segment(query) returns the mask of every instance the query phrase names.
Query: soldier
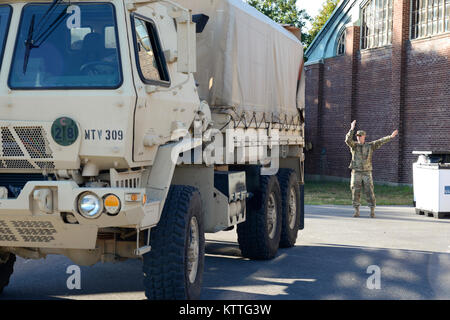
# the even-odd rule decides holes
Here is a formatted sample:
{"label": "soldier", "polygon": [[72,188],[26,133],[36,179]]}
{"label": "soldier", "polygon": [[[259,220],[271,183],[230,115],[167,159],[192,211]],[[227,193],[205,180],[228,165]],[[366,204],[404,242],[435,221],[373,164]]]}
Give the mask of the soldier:
{"label": "soldier", "polygon": [[353,217],[359,217],[360,197],[361,189],[364,189],[364,192],[371,211],[370,215],[371,219],[375,217],[375,209],[376,203],[373,184],[372,173],[372,158],[373,152],[384,144],[390,141],[398,135],[398,130],[395,130],[391,135],[369,143],[365,143],[366,133],[367,132],[360,130],[356,132],[357,142],[352,139],[356,124],[356,120],[351,123],[350,131],[347,133],[345,141],[349,147],[352,155],[352,160],[349,167],[352,171],[351,178],[351,186],[353,207],[356,209]]}

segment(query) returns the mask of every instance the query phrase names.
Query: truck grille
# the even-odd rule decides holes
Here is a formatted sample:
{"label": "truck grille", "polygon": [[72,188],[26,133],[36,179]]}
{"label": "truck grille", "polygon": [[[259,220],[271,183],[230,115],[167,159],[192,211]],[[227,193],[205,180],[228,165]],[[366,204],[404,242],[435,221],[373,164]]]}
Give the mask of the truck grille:
{"label": "truck grille", "polygon": [[14,128],[22,143],[25,147],[29,155],[34,159],[52,159],[52,153],[49,146],[44,129],[41,127],[16,127]]}
{"label": "truck grille", "polygon": [[[54,236],[57,232],[53,225],[50,221],[11,221],[10,220],[8,224],[6,221],[0,220],[0,241],[10,241],[15,242],[20,241],[31,242],[42,242],[47,243],[55,240]],[[19,235],[21,238],[19,241],[18,237]]]}
{"label": "truck grille", "polygon": [[23,157],[24,155],[20,148],[20,147],[14,138],[9,128],[3,127],[1,128],[2,144],[2,155],[6,157]]}
{"label": "truck grille", "polygon": [[29,161],[25,160],[4,160],[4,162],[6,166],[6,168],[12,168],[29,169],[34,169],[34,167]]}
{"label": "truck grille", "polygon": [[12,241],[17,242],[18,240],[6,223],[5,221],[0,220],[0,241]]}
{"label": "truck grille", "polygon": [[39,126],[17,126],[13,127],[0,127],[0,169],[54,169],[55,167],[51,159],[53,159],[53,154],[48,142],[47,135],[43,127]]}

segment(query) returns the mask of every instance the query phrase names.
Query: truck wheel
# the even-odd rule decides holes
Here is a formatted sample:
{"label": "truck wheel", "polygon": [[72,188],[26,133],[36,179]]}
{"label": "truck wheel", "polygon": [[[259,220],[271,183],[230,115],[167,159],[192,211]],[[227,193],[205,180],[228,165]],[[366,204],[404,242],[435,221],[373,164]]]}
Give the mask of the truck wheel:
{"label": "truck wheel", "polygon": [[6,262],[2,263],[0,263],[0,294],[2,293],[4,288],[8,286],[10,278],[13,272],[13,267],[16,260],[16,256],[15,255],[10,253],[6,253],[5,255],[7,258]]}
{"label": "truck wheel", "polygon": [[150,231],[150,239],[151,251],[143,256],[144,287],[147,298],[152,300],[199,299],[201,291],[204,262],[204,252],[205,242],[201,200],[199,191],[195,187],[185,186],[172,186],[169,191],[160,221],[157,226]]}
{"label": "truck wheel", "polygon": [[276,176],[260,176],[259,190],[255,192],[255,196],[249,200],[247,210],[246,221],[237,225],[238,240],[241,252],[243,256],[252,259],[263,260],[272,259],[276,254],[279,246],[282,222],[282,211],[280,187]]}
{"label": "truck wheel", "polygon": [[298,182],[297,175],[294,170],[288,169],[280,169],[277,175],[279,182],[281,191],[282,203],[282,225],[280,243],[280,247],[285,248],[293,247],[296,241],[300,223],[300,190]]}

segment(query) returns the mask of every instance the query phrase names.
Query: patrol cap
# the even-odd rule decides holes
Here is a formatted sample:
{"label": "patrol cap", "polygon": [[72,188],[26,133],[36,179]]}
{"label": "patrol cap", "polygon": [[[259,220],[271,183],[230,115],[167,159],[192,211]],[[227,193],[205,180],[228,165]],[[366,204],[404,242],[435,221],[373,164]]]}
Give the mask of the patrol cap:
{"label": "patrol cap", "polygon": [[366,136],[366,132],[362,130],[358,130],[360,131],[357,131],[356,135],[359,136]]}

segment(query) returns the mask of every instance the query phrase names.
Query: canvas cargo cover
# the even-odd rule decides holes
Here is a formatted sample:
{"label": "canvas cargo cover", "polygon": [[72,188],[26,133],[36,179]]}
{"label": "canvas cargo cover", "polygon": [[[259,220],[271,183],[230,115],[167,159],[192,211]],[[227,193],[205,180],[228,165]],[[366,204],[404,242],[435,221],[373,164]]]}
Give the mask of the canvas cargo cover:
{"label": "canvas cargo cover", "polygon": [[304,79],[302,79],[298,95],[298,82],[300,69],[303,64],[303,48],[301,42],[292,34],[281,26],[241,0],[176,0],[179,4],[186,8],[191,9],[193,14],[203,13],[209,16],[209,20],[203,32],[197,35],[197,72],[194,77],[199,85],[200,98],[207,101],[214,111],[226,107],[233,107],[233,113],[238,117],[246,116],[247,121],[253,117],[264,120],[278,122],[286,119],[290,122],[294,118],[298,119],[299,115],[297,108],[304,109]]}

